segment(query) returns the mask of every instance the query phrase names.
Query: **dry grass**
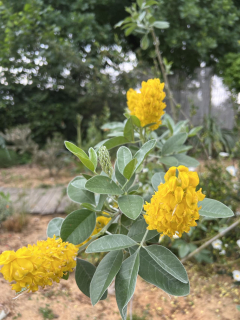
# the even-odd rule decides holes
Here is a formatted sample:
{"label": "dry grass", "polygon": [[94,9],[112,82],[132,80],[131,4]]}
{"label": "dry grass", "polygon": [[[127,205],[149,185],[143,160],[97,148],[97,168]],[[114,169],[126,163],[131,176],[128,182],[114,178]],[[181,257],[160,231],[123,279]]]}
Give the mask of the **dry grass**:
{"label": "dry grass", "polygon": [[21,214],[15,214],[3,222],[2,223],[3,228],[8,231],[15,232],[20,232],[22,231],[24,227],[26,227],[29,221],[29,217],[24,213],[19,213]]}

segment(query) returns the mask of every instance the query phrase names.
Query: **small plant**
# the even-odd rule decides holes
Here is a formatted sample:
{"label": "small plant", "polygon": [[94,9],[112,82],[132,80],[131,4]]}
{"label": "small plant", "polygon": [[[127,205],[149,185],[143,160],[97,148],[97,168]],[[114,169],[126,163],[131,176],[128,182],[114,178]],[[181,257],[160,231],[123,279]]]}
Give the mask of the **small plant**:
{"label": "small plant", "polygon": [[5,133],[0,133],[7,142],[12,144],[7,148],[13,149],[11,150],[17,151],[21,154],[28,153],[34,154],[38,148],[38,145],[32,140],[31,135],[31,130],[29,126],[30,125],[19,125],[19,126],[12,128],[8,129],[7,128]]}
{"label": "small plant", "polygon": [[237,211],[236,210],[240,203],[240,199],[238,195],[237,181],[233,177],[226,169],[223,163],[217,160],[213,162],[206,163],[203,173],[200,176],[200,185],[204,190],[209,197],[223,202],[225,205],[230,206],[233,211]]}
{"label": "small plant", "polygon": [[21,212],[23,213],[18,213],[14,214],[6,219],[2,224],[5,229],[9,231],[16,232],[21,232],[24,227],[28,224],[28,217],[25,212]]}
{"label": "small plant", "polygon": [[52,309],[49,308],[49,304],[46,304],[45,308],[41,307],[39,309],[39,313],[42,314],[43,318],[44,319],[48,320],[53,319],[58,317],[53,313]]}
{"label": "small plant", "polygon": [[35,150],[35,152],[33,156],[33,162],[44,167],[47,167],[51,176],[55,175],[62,169],[64,165],[70,161],[69,157],[65,151],[61,149],[63,148],[62,138],[61,134],[55,132],[52,139],[48,138],[45,146],[44,149],[40,150]]}
{"label": "small plant", "polygon": [[0,223],[7,219],[8,218],[13,214],[13,208],[10,199],[10,194],[6,195],[2,192],[0,192]]}

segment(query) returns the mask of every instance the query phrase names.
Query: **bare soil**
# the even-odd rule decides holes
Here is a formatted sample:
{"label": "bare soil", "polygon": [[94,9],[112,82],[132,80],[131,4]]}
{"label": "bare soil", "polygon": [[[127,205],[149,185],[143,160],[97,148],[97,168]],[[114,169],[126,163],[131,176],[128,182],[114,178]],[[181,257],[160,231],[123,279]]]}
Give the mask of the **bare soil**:
{"label": "bare soil", "polygon": [[[48,169],[35,165],[24,165],[1,169],[0,170],[0,187],[29,188],[33,188],[59,186],[66,186],[75,176],[80,175],[80,173],[84,171],[84,167],[81,167],[80,163],[77,165],[73,163],[67,167],[63,169],[57,174],[51,177]],[[214,160],[209,160],[207,161],[203,160],[199,160],[200,166],[196,169],[200,172],[204,172],[205,170],[204,166],[206,162],[214,162]],[[237,169],[237,162],[232,160],[226,159],[228,160],[223,159],[222,162],[225,166],[234,165]]]}
{"label": "bare soil", "polygon": [[51,177],[48,169],[43,168],[36,165],[22,165],[8,168],[0,169],[0,187],[29,188],[34,188],[58,186],[65,186],[77,175],[81,173],[80,168],[79,170],[73,165],[63,169],[57,174]]}
{"label": "bare soil", "polygon": [[[136,289],[133,302],[133,313],[138,316],[133,320],[168,320],[172,319],[179,320],[213,320],[217,319],[222,320],[236,320],[240,319],[240,312],[236,310],[236,305],[240,303],[240,287],[233,286],[233,279],[229,276],[216,274],[211,266],[199,266],[189,263],[186,266],[189,275],[191,286],[191,292],[189,296],[177,298],[169,296],[161,290],[147,283],[140,278],[138,278]],[[9,314],[6,319],[12,319],[37,320],[58,318],[60,320],[121,320],[114,295],[109,294],[107,299],[98,303],[94,308],[91,305],[90,299],[80,292],[74,280],[74,273],[72,273],[68,281],[61,280],[60,284],[54,284],[53,286],[40,290],[36,293],[25,293],[14,300],[15,295],[10,286],[3,278],[0,273],[0,315],[2,310]],[[39,239],[46,239],[46,228],[49,221],[54,216],[30,216],[28,225],[19,233],[10,232],[0,229],[0,252],[7,250],[16,250],[20,247],[35,243]]]}

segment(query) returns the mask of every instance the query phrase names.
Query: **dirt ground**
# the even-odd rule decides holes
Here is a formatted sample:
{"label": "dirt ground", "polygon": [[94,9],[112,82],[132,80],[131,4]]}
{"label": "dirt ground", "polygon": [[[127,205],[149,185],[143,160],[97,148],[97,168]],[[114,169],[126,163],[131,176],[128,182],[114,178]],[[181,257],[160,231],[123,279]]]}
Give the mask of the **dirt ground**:
{"label": "dirt ground", "polygon": [[45,169],[36,165],[22,165],[8,168],[0,169],[0,186],[3,187],[31,188],[35,188],[57,186],[67,186],[70,181],[76,176],[80,174],[81,170],[74,166],[70,166],[65,169],[61,170],[60,173],[55,175],[51,177],[48,169]]}
{"label": "dirt ground", "polygon": [[[63,169],[57,174],[51,177],[49,174],[49,170],[43,168],[36,165],[24,165],[18,166],[2,169],[0,169],[0,187],[34,188],[57,186],[67,186],[70,181],[76,176],[83,172],[84,168],[79,165],[72,164],[67,167]],[[226,167],[232,165],[234,165],[237,169],[237,162],[232,160],[226,159],[228,160],[223,159],[222,161]],[[201,165],[196,169],[200,172],[205,171],[204,165],[206,161],[199,160]],[[208,160],[209,162],[214,161],[212,160]]]}
{"label": "dirt ground", "polygon": [[[229,276],[217,274],[210,266],[206,267],[201,267],[188,263],[186,266],[189,276],[191,285],[191,294],[186,297],[177,298],[171,297],[159,289],[147,283],[139,278],[137,284],[133,302],[133,308],[134,320],[166,320],[170,319],[181,320],[213,320],[217,319],[226,320],[236,320],[240,319],[240,312],[236,310],[236,305],[240,303],[240,287],[233,286],[233,280]],[[114,295],[110,294],[105,301],[101,301],[94,307],[91,306],[90,299],[80,292],[74,280],[74,273],[72,273],[68,281],[61,280],[60,284],[56,284],[50,287],[40,290],[36,293],[25,293],[14,300],[15,294],[0,273],[0,315],[2,310],[9,314],[6,319],[33,320],[52,319],[57,318],[61,320],[121,320]],[[21,233],[8,232],[2,228],[0,230],[0,252],[7,250],[17,250],[19,247],[34,243],[39,239],[46,239],[46,226],[53,216],[30,216],[28,225],[23,229]]]}

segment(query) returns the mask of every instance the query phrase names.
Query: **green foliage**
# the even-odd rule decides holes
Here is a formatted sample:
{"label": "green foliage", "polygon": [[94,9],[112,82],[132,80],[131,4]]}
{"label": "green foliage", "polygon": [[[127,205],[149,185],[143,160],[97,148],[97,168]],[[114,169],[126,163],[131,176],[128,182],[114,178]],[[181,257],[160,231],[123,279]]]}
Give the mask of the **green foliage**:
{"label": "green foliage", "polygon": [[[82,0],[77,0],[72,2],[56,0],[50,3],[44,0],[38,1],[21,0],[17,2],[13,1],[5,2],[0,4],[0,40],[1,50],[0,59],[2,68],[1,75],[3,80],[0,85],[0,126],[2,130],[21,123],[30,123],[35,141],[41,144],[54,132],[60,132],[67,138],[71,139],[75,138],[76,114],[80,114],[85,118],[82,123],[83,141],[93,143],[85,137],[89,138],[90,132],[87,133],[88,123],[94,121],[95,127],[99,127],[104,123],[103,112],[106,105],[111,109],[111,118],[115,119],[120,117],[124,108],[125,98],[121,93],[136,82],[132,77],[127,77],[120,65],[123,62],[128,61],[128,57],[119,45],[119,40],[112,26],[119,18],[119,11],[124,14],[124,3],[118,6],[118,14],[112,12],[116,10],[116,5],[109,1],[103,3],[97,0],[87,3]],[[117,77],[113,79],[109,72],[109,66],[119,73]],[[116,21],[109,22],[101,15],[101,10]],[[91,139],[98,139],[92,135]],[[95,113],[95,119],[91,118]]]}
{"label": "green foliage", "polygon": [[200,186],[208,197],[222,202],[229,207],[234,211],[236,210],[239,204],[239,199],[237,195],[237,190],[233,186],[237,183],[233,179],[231,175],[226,171],[226,167],[219,161],[213,161],[215,162],[210,162],[205,165],[206,171],[200,175]]}
{"label": "green foliage", "polygon": [[8,195],[6,195],[2,192],[0,192],[0,223],[7,219],[9,217],[13,214],[13,209],[12,204],[10,200],[10,196]]}
{"label": "green foliage", "polygon": [[[100,299],[103,295],[104,293],[112,282],[114,278],[118,273],[121,266],[122,265],[123,255],[122,251],[121,250],[119,251],[109,252],[102,260],[98,266],[92,280],[90,284],[90,296],[92,304],[93,305],[95,305]],[[101,280],[104,279],[104,281]]]}
{"label": "green foliage", "polygon": [[[240,7],[239,2],[228,0],[199,1],[163,0],[159,1],[139,1],[137,6],[134,2],[131,7],[126,7],[127,17],[116,25],[125,30],[125,36],[131,35],[129,42],[133,40],[133,36],[141,38],[141,44],[137,43],[142,49],[147,51],[144,57],[149,58],[155,56],[151,51],[151,39],[148,35],[153,27],[160,41],[161,50],[167,60],[173,62],[172,69],[177,71],[181,70],[185,73],[193,73],[195,68],[200,66],[201,61],[205,61],[207,65],[215,67],[218,60],[222,58],[222,70],[226,69],[225,60],[225,55],[230,52],[237,55],[239,51],[239,34],[240,28],[239,24],[240,12]],[[234,56],[234,72],[237,68],[237,60]],[[239,76],[235,72],[235,80]],[[231,76],[230,72],[227,73]]]}
{"label": "green foliage", "polygon": [[208,151],[208,154],[212,157],[216,157],[219,153],[221,151],[225,150],[226,152],[231,153],[234,146],[236,142],[236,137],[232,131],[225,129],[221,129],[217,121],[214,117],[209,116],[204,118],[204,122],[203,129],[201,133],[202,140]]}
{"label": "green foliage", "polygon": [[56,318],[56,316],[53,312],[51,308],[48,307],[51,305],[47,304],[46,304],[45,308],[41,307],[39,308],[39,312],[43,317],[44,320],[48,320]]}
{"label": "green foliage", "polygon": [[[185,144],[189,133],[178,131],[181,125],[175,124],[170,117],[165,117],[168,122],[167,134],[158,137],[157,133],[151,132],[148,127],[144,128],[139,127],[139,122],[134,118],[127,116],[128,120],[123,123],[108,123],[104,127],[110,130],[111,138],[89,149],[89,156],[80,148],[69,142],[65,142],[66,147],[81,160],[83,164],[91,173],[76,177],[69,183],[67,191],[68,195],[71,200],[81,205],[81,209],[72,212],[63,220],[55,217],[48,225],[48,235],[59,234],[63,241],[68,241],[74,244],[82,244],[79,249],[79,253],[86,249],[85,253],[95,254],[109,252],[101,260],[97,268],[89,262],[78,258],[76,272],[76,281],[80,290],[91,299],[93,305],[106,297],[107,288],[116,276],[115,284],[116,298],[122,319],[126,320],[127,314],[127,306],[134,293],[137,275],[168,293],[177,296],[186,296],[189,292],[189,282],[187,274],[182,264],[172,252],[163,246],[147,244],[158,242],[160,235],[157,230],[147,230],[148,226],[143,216],[143,208],[144,200],[149,198],[158,187],[160,183],[164,183],[164,170],[172,165],[168,158],[175,159],[177,165],[181,164],[186,166],[199,165],[198,161],[186,155],[186,151],[190,148]],[[227,218],[233,216],[231,209],[216,200],[206,199],[199,203],[202,207],[199,213],[205,218]],[[179,256],[184,256],[196,247],[184,240],[180,241]],[[107,148],[114,147],[118,144],[128,144],[118,148],[115,164],[111,162]],[[96,215],[109,218],[103,227],[93,234],[96,227]],[[156,172],[151,172],[147,181],[142,170],[151,166],[157,168]],[[207,261],[203,250],[196,258]],[[105,168],[107,164],[114,168],[114,173]],[[130,127],[133,132],[127,139],[124,135],[128,136]],[[99,173],[97,160],[102,165]],[[138,182],[143,181],[144,185],[140,188]],[[173,251],[179,248],[173,245]],[[195,134],[197,130],[193,130],[191,134]],[[118,140],[112,144],[113,138]]]}
{"label": "green foliage", "polygon": [[238,94],[240,91],[240,54],[239,52],[237,53],[229,53],[224,56],[220,61],[218,68],[219,72],[220,72],[224,82],[234,94]]}
{"label": "green foliage", "polygon": [[0,168],[6,168],[20,164],[20,158],[18,154],[15,151],[11,150],[4,149],[0,149]]}

